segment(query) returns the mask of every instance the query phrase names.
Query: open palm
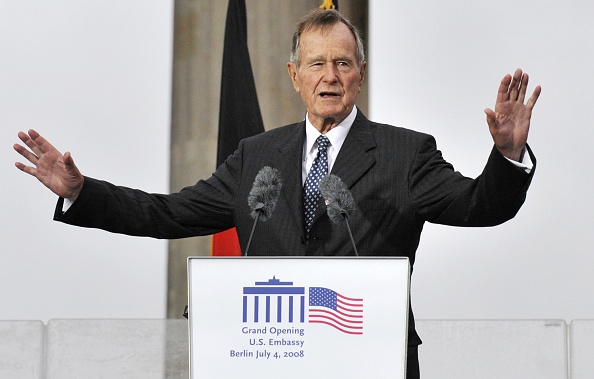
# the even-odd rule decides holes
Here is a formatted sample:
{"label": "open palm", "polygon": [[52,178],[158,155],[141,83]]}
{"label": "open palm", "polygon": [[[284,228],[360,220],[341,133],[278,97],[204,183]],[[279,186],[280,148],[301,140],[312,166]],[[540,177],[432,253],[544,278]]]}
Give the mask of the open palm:
{"label": "open palm", "polygon": [[499,87],[494,111],[490,109],[485,110],[487,117],[487,122],[496,147],[505,156],[514,160],[519,161],[526,145],[529,131],[532,112],[541,91],[541,87],[537,86],[528,101],[524,104],[529,77],[527,73],[523,73],[521,69],[517,69],[513,76],[508,74],[503,78]]}
{"label": "open palm", "polygon": [[84,182],[84,178],[74,163],[71,154],[67,151],[63,156],[59,151],[37,132],[29,129],[28,134],[23,132],[19,132],[18,137],[29,149],[19,144],[14,144],[14,149],[22,156],[34,166],[29,166],[19,162],[15,164],[18,169],[35,177],[48,188],[57,195],[74,201],[80,192]]}

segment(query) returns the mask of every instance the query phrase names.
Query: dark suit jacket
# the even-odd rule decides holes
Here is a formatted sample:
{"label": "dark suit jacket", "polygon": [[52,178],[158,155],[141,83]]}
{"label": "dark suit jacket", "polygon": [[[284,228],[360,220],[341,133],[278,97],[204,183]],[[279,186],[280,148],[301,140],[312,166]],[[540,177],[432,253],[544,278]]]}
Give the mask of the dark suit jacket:
{"label": "dark suit jacket", "polygon": [[[247,199],[256,175],[263,166],[278,168],[283,182],[280,197],[270,220],[258,223],[250,250],[250,255],[267,255],[328,256],[352,255],[353,251],[345,224],[331,224],[321,200],[309,237],[306,242],[302,196],[302,160],[305,135],[305,122],[278,128],[242,141],[237,151],[209,178],[171,195],[150,194],[87,178],[80,196],[66,213],[62,214],[60,200],[55,215],[56,220],[75,225],[98,228],[118,233],[169,239],[211,234],[236,226],[242,249],[246,246],[253,223]],[[407,256],[412,266],[424,222],[463,226],[489,226],[501,223],[513,217],[522,205],[533,174],[525,174],[493,149],[483,172],[476,180],[464,177],[442,158],[432,136],[370,121],[359,112],[331,171],[340,177],[352,192],[357,208],[348,218],[360,256]],[[414,319],[411,312],[408,344],[416,345],[421,342],[414,329]]]}

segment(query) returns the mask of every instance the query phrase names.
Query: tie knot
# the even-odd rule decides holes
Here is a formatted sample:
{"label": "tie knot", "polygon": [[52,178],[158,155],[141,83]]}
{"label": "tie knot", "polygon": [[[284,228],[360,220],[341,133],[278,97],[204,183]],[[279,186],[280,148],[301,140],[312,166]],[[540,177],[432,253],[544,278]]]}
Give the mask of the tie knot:
{"label": "tie knot", "polygon": [[320,135],[317,139],[316,141],[318,146],[318,150],[321,151],[326,151],[330,143],[329,139],[325,136],[324,135]]}

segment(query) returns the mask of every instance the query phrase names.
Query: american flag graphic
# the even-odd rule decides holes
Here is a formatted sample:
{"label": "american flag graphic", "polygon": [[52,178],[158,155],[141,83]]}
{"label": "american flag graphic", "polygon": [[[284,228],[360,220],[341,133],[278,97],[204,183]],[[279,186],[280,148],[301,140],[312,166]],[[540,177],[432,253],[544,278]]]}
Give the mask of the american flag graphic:
{"label": "american flag graphic", "polygon": [[346,297],[332,290],[321,287],[309,287],[309,322],[325,324],[331,326],[344,333],[361,335],[363,332],[363,299]]}

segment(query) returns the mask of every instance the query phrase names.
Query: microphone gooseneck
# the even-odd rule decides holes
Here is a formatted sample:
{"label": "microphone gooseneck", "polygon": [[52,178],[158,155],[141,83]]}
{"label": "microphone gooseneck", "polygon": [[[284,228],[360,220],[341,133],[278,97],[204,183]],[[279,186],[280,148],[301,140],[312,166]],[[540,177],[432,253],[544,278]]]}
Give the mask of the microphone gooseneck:
{"label": "microphone gooseneck", "polygon": [[256,226],[259,220],[265,222],[271,217],[280,195],[280,191],[282,186],[282,181],[280,177],[279,171],[266,165],[258,173],[255,178],[254,182],[247,199],[251,211],[250,215],[254,218],[254,222],[245,251],[244,256],[248,256],[248,252]]}
{"label": "microphone gooseneck", "polygon": [[356,256],[359,256],[348,220],[350,213],[355,211],[356,209],[355,203],[352,194],[342,180],[337,175],[331,174],[321,179],[319,183],[319,187],[326,204],[328,217],[333,223],[338,224],[343,221],[345,222],[353,247]]}

